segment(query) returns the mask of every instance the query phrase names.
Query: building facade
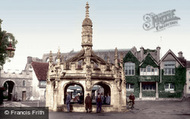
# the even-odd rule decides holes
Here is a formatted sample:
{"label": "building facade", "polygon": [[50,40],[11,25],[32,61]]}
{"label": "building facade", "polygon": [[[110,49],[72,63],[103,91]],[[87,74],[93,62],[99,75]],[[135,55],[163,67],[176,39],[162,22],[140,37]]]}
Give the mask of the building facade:
{"label": "building facade", "polygon": [[8,70],[7,72],[3,70],[1,70],[0,75],[0,87],[4,87],[2,91],[3,91],[4,99],[16,101],[36,100],[46,101],[45,100],[45,93],[46,81],[47,77],[48,63],[43,63],[41,59],[32,57],[28,57],[27,59],[27,63],[24,70],[20,72],[18,70],[12,71]]}
{"label": "building facade", "polygon": [[124,66],[127,90],[127,95],[131,94],[129,93],[134,93],[137,98],[146,100],[147,99],[152,99],[154,100],[160,98],[181,98],[188,92],[184,93],[184,90],[187,90],[185,86],[186,82],[186,63],[187,61],[181,55],[182,52],[180,52],[178,58],[170,49],[160,60],[160,47],[157,47],[155,50],[145,49],[141,47],[139,52],[135,49],[128,52],[124,58]]}
{"label": "building facade", "polygon": [[24,100],[29,100],[32,95],[32,72],[24,70],[20,73],[16,71],[14,72],[9,72],[11,71],[6,72],[3,70],[1,70],[0,75],[0,87],[4,87],[3,96],[4,94],[4,99],[11,100],[21,100],[26,101]]}
{"label": "building facade", "polygon": [[[52,54],[50,51],[49,61],[49,65],[47,82],[46,89],[46,106],[51,110],[56,111],[60,110],[67,111],[66,106],[66,93],[69,86],[78,85],[82,88],[82,94],[84,95],[83,100],[87,96],[88,92],[92,96],[94,86],[99,85],[104,88],[104,95],[110,95],[111,100],[110,105],[104,106],[103,105],[102,110],[106,112],[113,111],[121,111],[126,108],[126,86],[123,69],[122,64],[122,54],[119,59],[117,49],[115,49],[114,58],[114,64],[111,63],[109,57],[106,61],[100,57],[97,56],[92,49],[93,44],[92,43],[92,22],[90,18],[89,19],[89,14],[88,10],[89,6],[87,2],[86,7],[86,16],[82,24],[82,44],[81,42],[82,49],[77,54],[65,61],[61,54],[58,50],[57,57],[57,62],[55,65],[53,62]],[[85,112],[85,104],[84,103],[80,104],[72,104],[72,111]],[[96,107],[95,104],[92,108],[93,111],[96,111]],[[120,58],[120,63],[119,61]]]}

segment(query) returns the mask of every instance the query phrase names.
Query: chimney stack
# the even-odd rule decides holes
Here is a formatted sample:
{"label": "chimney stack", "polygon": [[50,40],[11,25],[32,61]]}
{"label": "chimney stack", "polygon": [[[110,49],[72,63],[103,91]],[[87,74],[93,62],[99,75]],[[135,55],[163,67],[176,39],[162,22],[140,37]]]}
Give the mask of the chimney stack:
{"label": "chimney stack", "polygon": [[157,46],[159,47],[156,47],[157,55],[157,62],[159,62],[160,58],[160,51],[161,47]]}
{"label": "chimney stack", "polygon": [[140,52],[141,62],[144,58],[144,48],[142,47],[140,47]]}
{"label": "chimney stack", "polygon": [[179,53],[178,51],[178,56],[179,58],[183,58],[183,52],[181,50]]}

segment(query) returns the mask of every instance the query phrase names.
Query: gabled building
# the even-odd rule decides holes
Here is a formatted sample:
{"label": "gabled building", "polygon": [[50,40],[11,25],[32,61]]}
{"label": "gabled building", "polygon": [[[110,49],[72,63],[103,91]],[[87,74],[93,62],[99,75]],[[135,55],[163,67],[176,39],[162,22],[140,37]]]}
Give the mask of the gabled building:
{"label": "gabled building", "polygon": [[38,100],[44,101],[46,97],[45,98],[46,90],[46,85],[47,73],[49,65],[48,63],[36,62],[32,62],[31,64],[33,71],[33,81],[32,85],[33,89],[33,96],[32,94],[33,99]]}
{"label": "gabled building", "polygon": [[183,96],[184,84],[185,86],[186,78],[186,70],[185,63],[186,65],[186,60],[182,58],[182,57],[179,52],[179,57],[177,57],[170,49],[162,58],[160,62],[160,70],[162,75],[161,75],[159,87],[159,96],[160,98],[173,97],[178,98]]}
{"label": "gabled building", "polygon": [[142,50],[138,51],[137,52],[136,48],[132,48],[131,51],[128,52],[124,58],[124,68],[127,85],[127,94],[129,97],[130,93],[134,93],[135,96],[140,98],[145,97],[151,97],[158,98],[158,92],[159,74],[159,65],[158,63],[160,55],[160,47],[157,47],[156,50],[144,49],[143,47],[139,48]]}
{"label": "gabled building", "polygon": [[134,93],[134,95],[140,99],[148,99],[169,98],[178,98],[182,97],[184,92],[182,90],[187,90],[188,85],[184,88],[184,87],[186,80],[186,67],[187,61],[181,56],[182,52],[179,52],[179,57],[178,57],[170,50],[160,59],[160,47],[157,47],[155,50],[145,49],[142,46],[138,52],[136,48],[132,48],[125,56],[123,62],[124,60],[124,69],[125,73],[126,83],[127,96],[131,95],[130,94],[130,93]]}
{"label": "gabled building", "polygon": [[186,64],[186,83],[184,91],[185,89],[184,93],[185,91],[185,97],[190,97],[190,61],[187,61]]}

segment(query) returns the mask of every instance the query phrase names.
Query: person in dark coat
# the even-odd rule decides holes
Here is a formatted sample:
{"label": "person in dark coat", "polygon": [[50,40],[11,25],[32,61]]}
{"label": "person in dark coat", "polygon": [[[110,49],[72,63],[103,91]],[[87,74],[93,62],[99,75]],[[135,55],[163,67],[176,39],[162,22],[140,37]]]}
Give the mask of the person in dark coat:
{"label": "person in dark coat", "polygon": [[67,109],[69,113],[70,111],[70,105],[71,97],[69,93],[67,92],[66,102],[67,106]]}
{"label": "person in dark coat", "polygon": [[98,96],[96,98],[97,109],[96,112],[99,113],[101,112],[102,103],[101,96],[98,92]]}
{"label": "person in dark coat", "polygon": [[131,95],[130,94],[129,98],[132,102],[132,110],[134,107],[134,103],[135,105],[134,99],[135,101],[135,97],[132,92]]}
{"label": "person in dark coat", "polygon": [[84,98],[82,92],[79,97],[79,104],[83,104]]}
{"label": "person in dark coat", "polygon": [[3,94],[4,88],[1,88],[0,86],[0,105],[3,104],[3,98],[4,98]]}
{"label": "person in dark coat", "polygon": [[90,93],[88,93],[85,99],[86,109],[87,114],[89,112],[91,112],[92,106],[92,100],[89,94]]}

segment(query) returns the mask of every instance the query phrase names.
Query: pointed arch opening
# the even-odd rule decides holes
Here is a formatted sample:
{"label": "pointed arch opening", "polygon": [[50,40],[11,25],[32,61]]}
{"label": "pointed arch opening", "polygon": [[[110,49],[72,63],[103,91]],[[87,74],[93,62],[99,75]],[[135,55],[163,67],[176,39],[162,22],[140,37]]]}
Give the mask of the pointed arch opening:
{"label": "pointed arch opening", "polygon": [[101,96],[102,105],[110,105],[111,103],[111,90],[109,84],[108,84],[104,82],[97,82],[99,83],[95,83],[93,86],[92,91],[92,104],[96,104],[96,100],[99,93]]}
{"label": "pointed arch opening", "polygon": [[73,82],[71,82],[67,84],[66,85],[64,89],[64,104],[67,104],[65,103],[66,101],[66,95],[68,91],[71,97],[71,104],[84,104],[84,90],[83,86],[79,83]]}

